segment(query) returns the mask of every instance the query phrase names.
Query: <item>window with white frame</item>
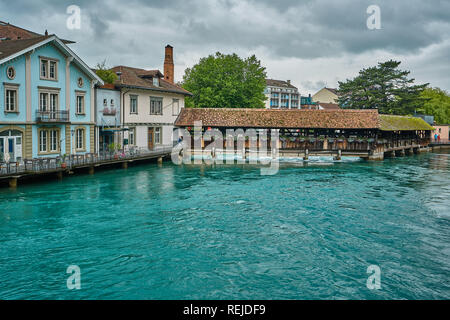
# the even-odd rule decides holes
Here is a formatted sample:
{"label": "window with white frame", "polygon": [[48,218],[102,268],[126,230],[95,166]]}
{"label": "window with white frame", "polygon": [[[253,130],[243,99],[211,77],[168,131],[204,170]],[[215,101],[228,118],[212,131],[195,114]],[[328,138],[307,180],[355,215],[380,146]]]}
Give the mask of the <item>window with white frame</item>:
{"label": "window with white frame", "polygon": [[40,61],[40,78],[44,80],[57,80],[58,61],[45,58],[41,58]]}
{"label": "window with white frame", "polygon": [[39,110],[42,111],[48,111],[48,93],[44,92],[41,92],[40,95],[39,106]]}
{"label": "window with white frame", "polygon": [[18,112],[18,100],[17,102],[18,94],[18,88],[6,87],[5,92],[5,112]]}
{"label": "window with white frame", "polygon": [[136,128],[130,128],[129,131],[129,145],[135,145],[135,136]]}
{"label": "window with white frame", "polygon": [[85,98],[83,93],[77,93],[76,96],[76,114],[80,115],[84,115],[85,113]]}
{"label": "window with white frame", "polygon": [[59,138],[58,133],[60,133],[56,130],[51,130],[49,131],[50,135],[49,148],[50,152],[57,152],[58,150],[58,140]]}
{"label": "window with white frame", "polygon": [[84,150],[85,144],[85,129],[83,128],[77,128],[75,132],[75,141],[76,149],[79,150]]}
{"label": "window with white frame", "polygon": [[52,115],[55,115],[56,111],[60,110],[59,109],[59,93],[55,92],[50,92],[43,91],[39,92],[39,111],[44,112],[51,112]]}
{"label": "window with white frame", "polygon": [[155,144],[161,144],[162,142],[162,132],[161,127],[156,127],[155,129],[155,133],[154,138]]}
{"label": "window with white frame", "polygon": [[39,152],[47,152],[48,148],[47,150],[48,131],[46,130],[41,130],[39,136]]}
{"label": "window with white frame", "polygon": [[55,129],[49,128],[51,129],[41,128],[43,129],[39,129],[39,153],[58,153],[59,151],[59,143],[60,131],[59,129]]}
{"label": "window with white frame", "polygon": [[173,116],[177,116],[179,113],[180,112],[179,107],[179,99],[173,99],[172,109],[173,113]]}
{"label": "window with white frame", "polygon": [[133,95],[131,96],[130,97],[130,114],[136,114],[138,113],[137,109],[138,103],[138,97],[134,95]]}
{"label": "window with white frame", "polygon": [[162,108],[163,99],[158,97],[150,97],[150,115],[163,115]]}

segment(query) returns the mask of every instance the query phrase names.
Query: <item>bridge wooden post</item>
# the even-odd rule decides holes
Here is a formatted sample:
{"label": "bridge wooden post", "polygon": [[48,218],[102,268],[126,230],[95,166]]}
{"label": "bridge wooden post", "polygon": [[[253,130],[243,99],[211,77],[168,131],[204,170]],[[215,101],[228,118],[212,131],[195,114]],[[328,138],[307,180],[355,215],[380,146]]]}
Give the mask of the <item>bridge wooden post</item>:
{"label": "bridge wooden post", "polygon": [[158,157],[157,162],[158,164],[162,164],[163,162],[163,157]]}
{"label": "bridge wooden post", "polygon": [[93,175],[95,171],[93,166],[92,166],[90,167],[89,168],[89,174],[92,175]]}
{"label": "bridge wooden post", "polygon": [[304,160],[308,160],[309,158],[309,151],[307,148],[305,151],[305,155],[303,159]]}
{"label": "bridge wooden post", "polygon": [[63,172],[62,171],[58,171],[56,175],[58,180],[62,180],[63,178]]}
{"label": "bridge wooden post", "polygon": [[122,168],[124,169],[128,169],[128,161],[127,163],[126,161],[122,163]]}

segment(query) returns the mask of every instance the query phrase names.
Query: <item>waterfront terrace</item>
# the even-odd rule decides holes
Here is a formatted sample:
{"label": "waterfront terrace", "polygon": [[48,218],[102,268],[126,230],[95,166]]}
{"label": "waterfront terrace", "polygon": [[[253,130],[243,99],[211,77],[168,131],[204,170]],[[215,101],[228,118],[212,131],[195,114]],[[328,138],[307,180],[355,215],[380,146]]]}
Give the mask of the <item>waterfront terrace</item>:
{"label": "waterfront terrace", "polygon": [[[195,122],[201,121],[202,130],[219,129],[224,135],[227,129],[251,129],[266,130],[269,135],[275,131],[279,132],[279,139],[277,146],[280,156],[302,157],[306,160],[311,155],[331,155],[338,159],[342,156],[354,156],[372,160],[382,160],[386,156],[401,156],[428,150],[430,132],[434,129],[422,119],[404,116],[382,115],[376,110],[278,110],[256,109],[197,109],[183,109],[175,123],[175,127],[193,129]],[[224,141],[224,150],[229,147],[230,141]],[[248,150],[249,144],[248,138],[244,145]],[[206,148],[204,140],[201,148]],[[269,138],[268,147],[272,148]]]}

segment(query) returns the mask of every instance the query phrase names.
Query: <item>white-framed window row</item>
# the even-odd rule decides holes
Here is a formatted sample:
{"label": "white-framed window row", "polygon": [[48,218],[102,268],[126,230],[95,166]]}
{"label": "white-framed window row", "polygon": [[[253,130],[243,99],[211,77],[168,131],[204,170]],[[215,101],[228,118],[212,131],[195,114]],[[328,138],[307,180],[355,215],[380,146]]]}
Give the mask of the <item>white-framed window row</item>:
{"label": "white-framed window row", "polygon": [[138,96],[136,95],[130,95],[130,114],[137,114],[138,112]]}
{"label": "white-framed window row", "polygon": [[18,113],[19,111],[19,84],[12,84],[4,83],[4,112],[7,113]]}
{"label": "white-framed window row", "polygon": [[60,128],[39,128],[38,131],[39,142],[38,146],[40,155],[45,154],[56,154],[60,152]]}
{"label": "white-framed window row", "polygon": [[85,92],[83,91],[76,91],[76,106],[75,111],[76,115],[84,115],[86,114],[85,105]]}
{"label": "white-framed window row", "polygon": [[83,127],[79,127],[75,129],[75,148],[77,152],[81,152],[86,150],[86,129]]}
{"label": "white-framed window row", "polygon": [[57,81],[58,79],[58,59],[44,57],[40,57],[40,79],[43,80],[50,80]]}
{"label": "white-framed window row", "polygon": [[159,97],[150,97],[150,115],[163,115],[163,98]]}

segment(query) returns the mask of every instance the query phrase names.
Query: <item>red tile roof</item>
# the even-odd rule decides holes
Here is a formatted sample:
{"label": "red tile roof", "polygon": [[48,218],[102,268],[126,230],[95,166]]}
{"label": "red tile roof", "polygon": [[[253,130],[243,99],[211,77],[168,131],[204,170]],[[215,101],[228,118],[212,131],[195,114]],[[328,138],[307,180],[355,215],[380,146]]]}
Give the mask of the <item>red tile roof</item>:
{"label": "red tile roof", "polygon": [[[24,29],[6,22],[0,21],[0,40],[4,41],[5,40],[23,40],[37,38],[42,37],[45,35],[37,33]],[[63,42],[67,44],[74,43],[73,41],[61,39]]]}
{"label": "red tile roof", "polygon": [[28,39],[43,36],[43,35],[24,29],[2,21],[0,21],[0,39],[9,40],[13,40]]}
{"label": "red tile roof", "polygon": [[[163,79],[163,74],[158,70],[147,70],[136,68],[129,67],[125,66],[117,66],[111,69],[111,70],[117,74],[119,72],[121,73],[120,80],[117,80],[114,84],[119,87],[128,87],[147,90],[151,90],[165,92],[169,92],[181,94],[186,95],[192,95],[190,92],[175,84],[173,84]],[[159,86],[155,86],[150,78],[155,76],[160,77]]]}
{"label": "red tile roof", "polygon": [[194,126],[194,121],[202,121],[202,126],[219,127],[242,128],[308,128],[345,129],[371,129],[379,127],[379,119],[377,110],[284,110],[258,109],[237,109],[193,108],[183,108],[174,125],[181,127]]}

